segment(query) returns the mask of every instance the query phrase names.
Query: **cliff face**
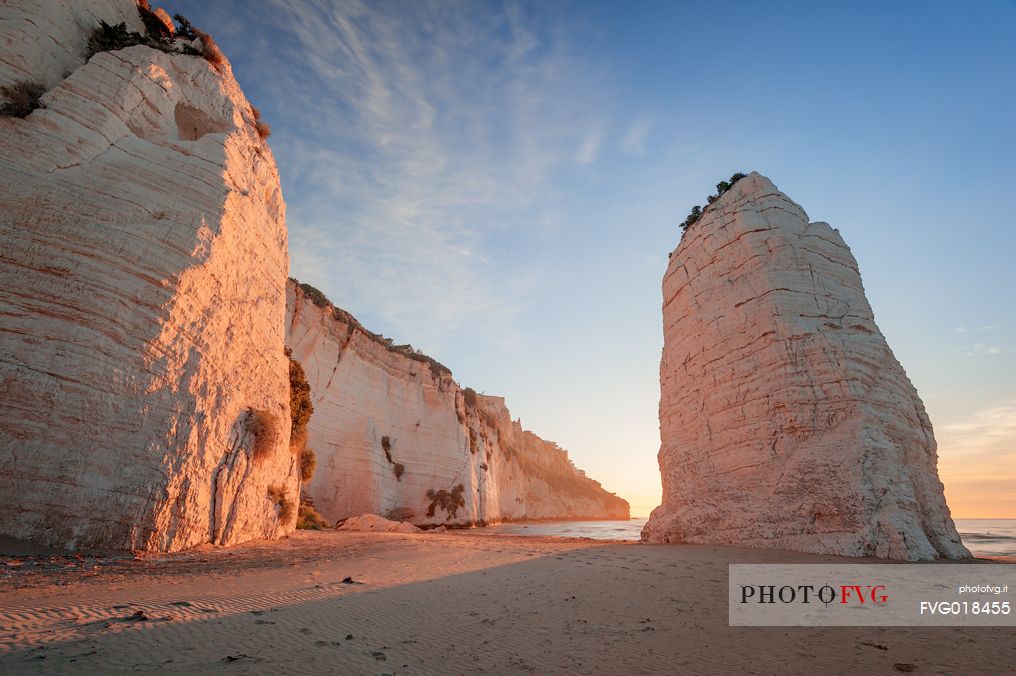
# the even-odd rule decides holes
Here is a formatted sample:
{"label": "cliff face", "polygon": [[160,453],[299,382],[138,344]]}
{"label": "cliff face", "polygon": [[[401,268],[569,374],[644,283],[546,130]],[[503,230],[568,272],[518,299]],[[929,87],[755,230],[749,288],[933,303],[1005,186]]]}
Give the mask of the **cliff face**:
{"label": "cliff face", "polygon": [[809,222],[806,213],[764,177],[754,174],[739,181],[690,228],[672,257],[663,283],[664,347],[661,365],[660,454],[664,498],[643,531],[643,539],[653,542],[727,543],[852,556],[868,555],[903,560],[968,557],[950,517],[938,476],[936,446],[930,421],[915,390],[875,324],[854,259],[838,232],[827,224]]}
{"label": "cliff face", "polygon": [[354,318],[318,299],[319,306],[292,281],[288,288],[287,340],[310,382],[315,412],[308,426],[308,444],[317,454],[317,471],[306,489],[319,512],[330,521],[370,512],[423,525],[466,525],[511,520],[551,518],[629,518],[628,504],[576,470],[564,450],[523,429],[518,421],[512,421],[502,398],[479,395],[459,387],[445,367],[406,348],[395,347],[362,328]]}
{"label": "cliff face", "polygon": [[20,0],[0,7],[0,86],[32,78],[44,84],[43,106],[23,119],[0,116],[0,396],[0,533],[56,545],[169,551],[205,542],[229,544],[292,530],[294,519],[284,503],[297,500],[298,464],[289,449],[288,363],[284,353],[285,282],[288,266],[284,207],[273,155],[254,130],[252,110],[225,62],[215,67],[201,57],[166,53],[141,45],[83,57],[87,36],[102,21],[145,31],[133,0],[38,2]]}

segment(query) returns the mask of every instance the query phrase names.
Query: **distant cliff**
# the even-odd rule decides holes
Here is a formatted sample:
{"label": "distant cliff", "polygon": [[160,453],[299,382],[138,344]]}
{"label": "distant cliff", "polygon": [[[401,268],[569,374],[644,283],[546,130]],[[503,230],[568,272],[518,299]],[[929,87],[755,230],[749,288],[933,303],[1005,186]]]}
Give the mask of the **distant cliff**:
{"label": "distant cliff", "polygon": [[0,81],[5,97],[0,126],[0,480],[0,533],[55,545],[167,551],[207,542],[228,544],[292,531],[299,480],[297,462],[289,448],[289,364],[284,352],[285,282],[288,264],[284,206],[273,156],[256,128],[257,116],[232,75],[229,63],[203,38],[120,47],[152,33],[153,14],[141,14],[134,0],[97,0],[44,3],[14,0],[0,4]]}
{"label": "distant cliff", "polygon": [[952,522],[937,471],[936,443],[930,421],[919,396],[876,325],[855,260],[839,232],[823,222],[810,222],[805,212],[764,177],[756,173],[739,179],[696,218],[697,207],[663,280],[664,347],[661,363],[660,429],[662,442],[659,459],[663,483],[663,504],[654,511],[642,534],[650,542],[725,543],[851,556],[870,556],[906,560],[969,557]]}
{"label": "distant cliff", "polygon": [[368,512],[423,525],[469,525],[511,520],[561,518],[628,519],[630,506],[575,468],[562,448],[533,434],[511,420],[503,398],[480,395],[455,383],[448,368],[406,346],[397,346],[363,328],[351,315],[332,306],[321,294],[307,293],[291,281],[287,290],[287,342],[304,369],[311,387],[315,411],[308,428],[308,445],[317,453],[317,471],[306,488],[319,512],[330,522]]}

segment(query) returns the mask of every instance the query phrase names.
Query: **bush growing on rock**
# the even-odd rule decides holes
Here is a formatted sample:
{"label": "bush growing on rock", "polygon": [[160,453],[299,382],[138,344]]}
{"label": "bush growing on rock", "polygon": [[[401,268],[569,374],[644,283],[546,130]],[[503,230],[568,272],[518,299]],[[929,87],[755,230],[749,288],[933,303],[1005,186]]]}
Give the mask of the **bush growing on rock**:
{"label": "bush growing on rock", "polygon": [[308,447],[304,447],[301,452],[300,462],[301,484],[307,484],[312,477],[316,468],[316,455],[314,451]]}
{"label": "bush growing on rock", "polygon": [[314,411],[311,395],[311,389],[301,364],[292,357],[292,349],[286,348],[285,353],[289,361],[290,401],[291,423],[291,445],[296,449],[302,448],[306,440],[306,427]]}
{"label": "bush growing on rock", "polygon": [[0,108],[0,115],[21,118],[28,116],[32,111],[42,107],[40,99],[46,90],[42,83],[35,81],[19,81],[6,86],[0,87],[0,94],[7,100]]}
{"label": "bush growing on rock", "polygon": [[400,463],[394,463],[393,468],[394,473],[398,481],[401,481],[401,477],[403,476],[405,470],[405,466]]}
{"label": "bush growing on rock", "polygon": [[167,21],[168,17],[164,19],[165,15],[151,10],[150,6],[146,0],[140,0],[138,3],[138,12],[141,18],[148,36],[161,39],[168,40],[172,38],[175,30],[171,20]]}
{"label": "bush growing on rock", "polygon": [[201,45],[200,50],[203,57],[218,69],[224,64],[226,60],[224,55],[221,51],[216,42],[210,35],[197,29],[194,29],[200,40]]}
{"label": "bush growing on rock", "polygon": [[260,139],[265,140],[270,136],[271,132],[270,125],[262,120],[260,110],[255,106],[251,106],[252,113],[254,120],[254,125]]}
{"label": "bush growing on rock", "polygon": [[145,45],[155,48],[161,48],[158,44],[159,40],[152,40],[138,32],[129,31],[124,21],[113,26],[104,21],[100,21],[100,25],[92,31],[87,42],[85,57],[89,59],[99,52],[120,50],[134,45]]}
{"label": "bush growing on rock", "polygon": [[[738,172],[732,175],[728,181],[720,181],[716,186],[717,190],[716,194],[707,197],[708,205],[712,204],[716,201],[738,181],[747,176],[745,174]],[[682,231],[687,231],[688,228],[700,219],[704,212],[703,208],[699,205],[695,205],[689,214],[681,225]]]}
{"label": "bush growing on rock", "polygon": [[245,432],[254,438],[252,447],[254,460],[260,460],[271,454],[278,437],[278,421],[276,417],[267,411],[258,409],[249,409],[245,423]]}
{"label": "bush growing on rock", "polygon": [[305,504],[300,504],[298,511],[296,529],[302,529],[321,530],[329,527],[328,523],[316,510],[313,506]]}
{"label": "bush growing on rock", "polygon": [[329,307],[333,305],[323,292],[309,284],[305,283],[298,283],[298,285],[307,297],[318,307]]}
{"label": "bush growing on rock", "polygon": [[279,510],[278,515],[279,522],[286,523],[293,517],[293,503],[288,497],[284,487],[278,486],[270,486],[267,491],[268,496]]}
{"label": "bush growing on rock", "polygon": [[179,13],[173,15],[173,19],[177,23],[176,36],[187,40],[193,40],[198,37],[196,30],[188,19]]}
{"label": "bush growing on rock", "polygon": [[[174,14],[174,19],[179,25],[175,28],[147,6],[147,2],[138,5],[138,11],[146,30],[145,34],[130,31],[124,22],[114,25],[101,21],[99,26],[92,31],[87,42],[85,57],[89,59],[97,53],[105,51],[114,51],[137,45],[142,45],[168,53],[176,53],[203,57],[219,71],[226,60],[212,36],[194,27],[182,14]],[[178,49],[173,38],[178,38],[188,41],[199,40],[199,48],[186,44]]]}
{"label": "bush growing on rock", "polygon": [[439,490],[429,489],[426,495],[431,501],[427,511],[427,517],[434,517],[437,507],[445,511],[448,517],[455,518],[458,509],[464,506],[464,485],[460,483],[454,487],[449,491],[443,489]]}

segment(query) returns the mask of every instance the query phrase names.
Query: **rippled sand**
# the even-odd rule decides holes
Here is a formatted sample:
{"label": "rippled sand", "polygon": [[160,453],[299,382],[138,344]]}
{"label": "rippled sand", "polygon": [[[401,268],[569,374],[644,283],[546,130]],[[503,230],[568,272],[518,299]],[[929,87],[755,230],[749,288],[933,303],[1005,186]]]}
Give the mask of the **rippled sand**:
{"label": "rippled sand", "polygon": [[115,558],[3,558],[0,604],[0,673],[109,673],[135,671],[169,673],[509,674],[522,673],[734,673],[898,673],[916,668],[915,673],[1006,673],[1016,661],[1012,629],[896,628],[752,628],[727,626],[726,565],[732,562],[832,562],[834,558],[713,546],[654,546],[631,543],[454,533],[417,535],[303,531],[283,541],[149,559]]}

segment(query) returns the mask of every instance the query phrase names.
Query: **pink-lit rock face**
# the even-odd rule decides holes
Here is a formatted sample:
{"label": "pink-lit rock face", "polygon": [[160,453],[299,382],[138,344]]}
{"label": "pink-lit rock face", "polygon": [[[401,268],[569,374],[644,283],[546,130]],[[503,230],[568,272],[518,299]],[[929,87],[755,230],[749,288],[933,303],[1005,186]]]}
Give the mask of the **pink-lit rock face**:
{"label": "pink-lit rock face", "polygon": [[315,410],[308,427],[308,444],[317,454],[317,470],[306,488],[319,512],[330,522],[363,514],[376,514],[421,525],[463,525],[525,519],[560,518],[628,519],[628,504],[576,470],[563,449],[523,429],[519,421],[512,421],[502,397],[467,394],[455,383],[448,369],[419,357],[415,359],[374,337],[347,313],[316,305],[292,282],[288,289],[287,338],[310,383]]}
{"label": "pink-lit rock face", "polygon": [[724,543],[851,556],[873,556],[903,560],[968,557],[952,522],[937,472],[936,442],[924,405],[876,325],[864,293],[856,261],[837,231],[824,222],[809,223],[806,213],[764,177],[754,173],[738,182],[690,228],[671,258],[663,285],[664,347],[661,365],[660,421],[662,444],[659,457],[663,483],[663,504],[654,511],[642,534],[648,542]]}
{"label": "pink-lit rock face", "polygon": [[[101,19],[143,31],[134,1],[16,2],[0,6],[0,85],[35,77],[48,88],[40,108],[23,119],[0,117],[0,433],[0,533],[58,546],[168,551],[207,542],[226,544],[279,535],[293,528],[294,516],[280,524],[283,498],[298,499],[297,461],[289,450],[288,362],[284,354],[285,281],[288,265],[284,207],[273,157],[253,128],[251,109],[226,63],[218,71],[200,57],[167,54],[142,46],[95,54],[87,64],[82,54],[88,33]],[[276,418],[278,431],[263,440],[254,459],[254,440],[245,423],[250,408]]]}

